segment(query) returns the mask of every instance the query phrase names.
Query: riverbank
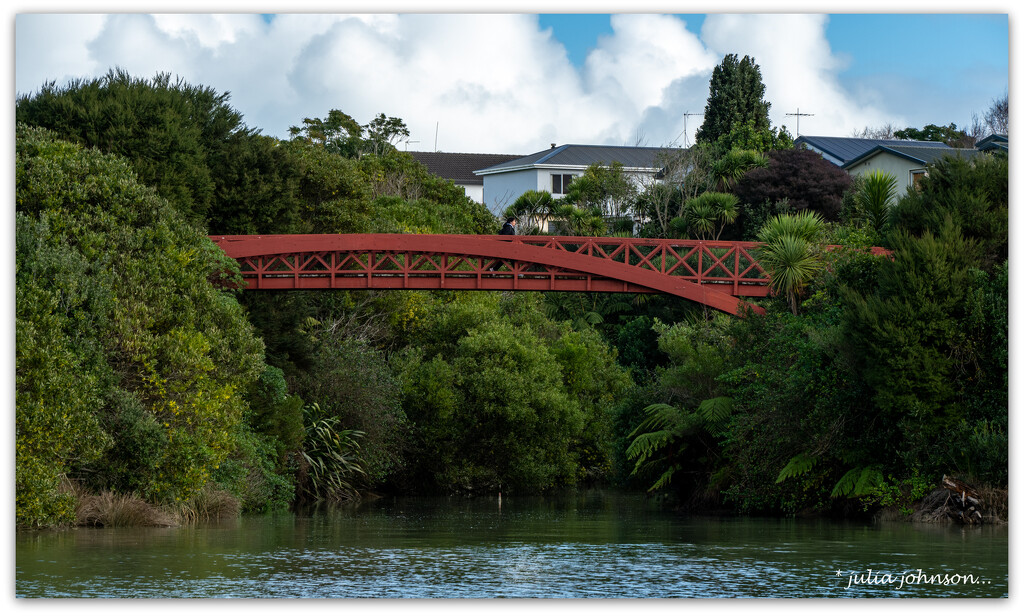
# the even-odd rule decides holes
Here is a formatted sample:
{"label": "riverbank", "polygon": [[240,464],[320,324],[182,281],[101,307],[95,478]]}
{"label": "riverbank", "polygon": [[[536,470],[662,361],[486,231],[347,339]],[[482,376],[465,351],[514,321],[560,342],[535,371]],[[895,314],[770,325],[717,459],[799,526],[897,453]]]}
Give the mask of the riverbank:
{"label": "riverbank", "polygon": [[[241,517],[240,501],[226,491],[208,487],[189,500],[170,505],[152,504],[133,494],[119,494],[108,491],[96,494],[90,493],[67,481],[63,488],[76,499],[75,527],[173,527],[219,520],[228,520]],[[942,525],[991,525],[1002,526],[1008,524],[1008,488],[983,485],[977,488],[970,487],[972,498],[978,502],[976,509],[979,515],[974,517],[962,507],[956,505],[958,497],[961,501],[965,498],[950,487],[937,487],[922,498],[910,504],[884,506],[869,516],[873,522],[906,522]],[[728,509],[688,511],[689,514],[724,516],[736,516],[736,511]],[[798,517],[813,519],[830,517],[825,514],[808,512]],[[854,516],[847,515],[841,519],[849,519]]]}

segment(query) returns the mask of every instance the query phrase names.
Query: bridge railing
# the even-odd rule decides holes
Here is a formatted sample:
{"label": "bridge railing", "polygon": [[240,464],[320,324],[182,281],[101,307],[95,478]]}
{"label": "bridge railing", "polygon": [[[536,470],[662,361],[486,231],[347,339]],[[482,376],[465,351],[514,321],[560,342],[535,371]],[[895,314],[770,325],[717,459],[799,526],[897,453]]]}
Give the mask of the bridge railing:
{"label": "bridge railing", "polygon": [[666,239],[560,236],[517,236],[515,241],[555,250],[559,250],[624,264],[701,284],[732,287],[729,292],[734,295],[765,295],[761,290],[769,285],[769,274],[758,264],[756,252],[759,244],[755,242],[742,242]]}
{"label": "bridge railing", "polygon": [[756,261],[756,243],[604,237],[554,236],[492,236],[373,234],[369,235],[213,236],[213,240],[238,260],[249,288],[455,288],[632,292],[658,292],[642,281],[647,272],[712,288],[736,296],[766,296],[769,277]]}

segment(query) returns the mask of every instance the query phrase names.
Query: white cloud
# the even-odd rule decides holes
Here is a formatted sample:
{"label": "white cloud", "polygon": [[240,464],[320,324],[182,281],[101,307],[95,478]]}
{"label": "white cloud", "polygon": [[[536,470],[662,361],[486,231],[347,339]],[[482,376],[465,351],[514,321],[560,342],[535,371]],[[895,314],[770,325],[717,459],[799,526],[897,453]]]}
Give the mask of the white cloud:
{"label": "white cloud", "polygon": [[[761,68],[774,124],[795,125],[785,114],[800,109],[815,116],[801,120],[802,133],[844,135],[857,128],[898,120],[882,112],[882,100],[873,90],[846,92],[836,77],[844,63],[832,53],[825,37],[825,15],[708,15],[700,36],[687,30],[681,18],[663,15],[613,15],[612,33],[602,37],[578,71],[550,30],[541,30],[534,14],[278,15],[268,22],[258,15],[121,14],[105,16],[40,14],[17,16],[16,89],[23,94],[37,90],[45,81],[98,76],[116,65],[141,78],[167,71],[192,83],[231,93],[230,104],[241,112],[248,126],[282,137],[305,117],[324,117],[330,109],[340,109],[365,124],[380,112],[404,119],[418,150],[436,148],[446,151],[530,153],[553,143],[632,143],[640,137],[651,146],[681,140],[685,112],[703,112],[711,71],[726,53],[753,54]],[[685,126],[691,137],[702,119],[690,116]]]}
{"label": "white cloud", "polygon": [[195,39],[201,46],[215,49],[224,44],[232,44],[238,42],[240,37],[258,33],[263,19],[257,15],[225,15],[221,14],[197,15],[173,14],[157,14],[153,16],[157,28],[169,35],[184,39]]}
{"label": "white cloud", "polygon": [[620,90],[634,108],[639,110],[671,104],[672,100],[666,100],[667,89],[676,80],[711,72],[719,58],[707,51],[695,35],[687,31],[683,22],[678,18],[662,15],[613,15],[611,21],[614,35],[602,37],[598,46],[586,59],[586,69],[589,88],[594,91]]}
{"label": "white cloud", "polygon": [[773,125],[786,125],[795,136],[796,116],[785,116],[788,112],[814,113],[813,117],[800,117],[800,130],[803,134],[847,136],[855,129],[905,121],[877,107],[871,91],[856,96],[839,85],[838,72],[850,62],[833,54],[825,35],[828,16],[815,14],[774,14],[770,15],[708,15],[701,32],[704,42],[723,57],[728,53],[753,56],[760,68],[765,86],[765,97],[772,105],[770,112]]}
{"label": "white cloud", "polygon": [[15,88],[19,94],[27,94],[37,91],[45,82],[52,81],[62,83],[70,79],[105,71],[86,51],[86,45],[100,34],[106,18],[101,15],[50,15],[18,14],[15,20],[15,57],[17,65]]}

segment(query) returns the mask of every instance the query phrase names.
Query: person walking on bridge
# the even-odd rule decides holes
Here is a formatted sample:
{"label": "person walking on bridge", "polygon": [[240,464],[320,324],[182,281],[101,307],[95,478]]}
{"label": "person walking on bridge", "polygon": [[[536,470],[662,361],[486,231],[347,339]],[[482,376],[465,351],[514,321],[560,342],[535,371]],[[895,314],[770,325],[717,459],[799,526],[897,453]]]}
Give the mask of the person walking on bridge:
{"label": "person walking on bridge", "polygon": [[515,235],[516,233],[515,227],[517,223],[517,219],[514,217],[509,217],[504,224],[499,232],[500,235]]}

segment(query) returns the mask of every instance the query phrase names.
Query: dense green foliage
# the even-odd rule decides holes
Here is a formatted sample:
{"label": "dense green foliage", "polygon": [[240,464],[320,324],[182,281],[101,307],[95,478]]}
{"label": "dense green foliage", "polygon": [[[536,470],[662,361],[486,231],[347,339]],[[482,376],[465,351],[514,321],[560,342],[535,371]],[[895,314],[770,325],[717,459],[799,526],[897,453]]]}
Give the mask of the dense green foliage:
{"label": "dense green foliage", "polygon": [[961,230],[965,237],[978,242],[982,260],[979,265],[986,271],[1008,259],[1008,208],[1009,204],[1008,181],[1008,162],[1004,156],[996,155],[967,159],[955,156],[942,158],[930,167],[928,175],[922,179],[921,190],[908,193],[895,204],[890,212],[890,226],[901,228],[918,237],[928,230],[935,236],[947,225],[947,217]]}
{"label": "dense green foliage", "polygon": [[187,498],[201,488],[233,449],[233,433],[246,407],[241,395],[262,371],[262,346],[234,298],[210,284],[209,279],[238,268],[151,189],[139,184],[124,161],[54,139],[48,132],[19,127],[17,157],[17,366],[19,523],[34,525],[67,521],[68,512],[55,485],[61,475],[163,501]]}
{"label": "dense green foliage", "polygon": [[[712,324],[724,339],[722,359],[706,355],[696,364],[707,368],[717,389],[705,389],[708,399],[722,400],[714,414],[702,413],[700,405],[675,403],[669,392],[669,372],[660,372],[645,421],[632,416],[636,431],[629,451],[648,486],[672,490],[692,506],[707,507],[709,498],[745,512],[860,512],[888,504],[904,511],[946,473],[993,485],[1006,485],[1008,454],[1008,294],[1006,261],[997,259],[1006,245],[1007,164],[1004,157],[980,157],[973,160],[945,159],[929,170],[934,180],[900,198],[892,207],[883,241],[894,250],[890,259],[850,250],[823,253],[824,267],[804,278],[806,301],[788,293],[790,312],[773,301],[766,316]],[[798,239],[799,230],[782,216],[759,233],[769,246],[779,234]],[[859,214],[844,234],[878,236],[873,221]],[[668,355],[672,369],[686,369],[698,355]],[[686,336],[690,344],[709,339],[706,334]],[[686,380],[690,387],[709,379],[705,376]],[[694,475],[684,484],[677,479],[684,470]],[[728,415],[725,426],[708,422]]]}
{"label": "dense green foliage", "polygon": [[458,491],[510,491],[574,485],[585,478],[606,476],[611,466],[611,452],[607,441],[611,401],[628,384],[624,371],[615,364],[613,355],[592,331],[577,332],[543,317],[536,296],[470,294],[437,300],[423,309],[426,313],[415,329],[415,343],[397,358],[403,384],[404,406],[411,422],[417,426],[415,447],[420,461],[418,485]]}
{"label": "dense green foliage", "polygon": [[[104,78],[52,87],[19,100],[16,169],[16,513],[19,526],[74,524],[76,494],[111,490],[168,506],[216,488],[231,493],[244,512],[265,512],[311,502],[356,499],[363,492],[528,493],[589,483],[614,483],[669,493],[690,507],[771,513],[854,511],[891,504],[902,507],[946,473],[1002,486],[1008,477],[1008,165],[1005,157],[947,158],[932,165],[920,188],[895,199],[826,169],[818,155],[787,150],[781,136],[751,117],[726,125],[719,136],[666,165],[666,181],[638,192],[617,166],[589,168],[560,200],[543,191],[528,194],[511,207],[518,216],[559,221],[559,232],[600,235],[619,230],[659,236],[758,238],[779,292],[762,302],[768,314],[712,318],[698,305],[662,296],[552,293],[348,292],[236,292],[237,268],[206,236],[211,233],[495,233],[498,220],[393,145],[408,136],[403,121],[381,114],[364,125],[339,110],[303,122],[286,142],[269,139],[244,126],[223,95],[162,76],[147,82],[114,71]],[[890,259],[855,250],[823,251],[820,244],[837,241],[859,247],[881,244],[893,250]],[[750,86],[759,69],[731,58]]]}
{"label": "dense green foliage", "polygon": [[205,87],[195,87],[162,73],[151,80],[137,79],[118,69],[99,79],[74,81],[62,87],[47,83],[36,95],[19,98],[16,110],[17,121],[50,129],[66,140],[128,158],[141,183],[154,187],[159,195],[169,199],[188,220],[208,227],[212,233],[289,232],[296,221],[293,210],[296,206],[294,162],[276,148],[276,140],[260,136],[243,125],[241,115],[227,104],[227,96]]}

